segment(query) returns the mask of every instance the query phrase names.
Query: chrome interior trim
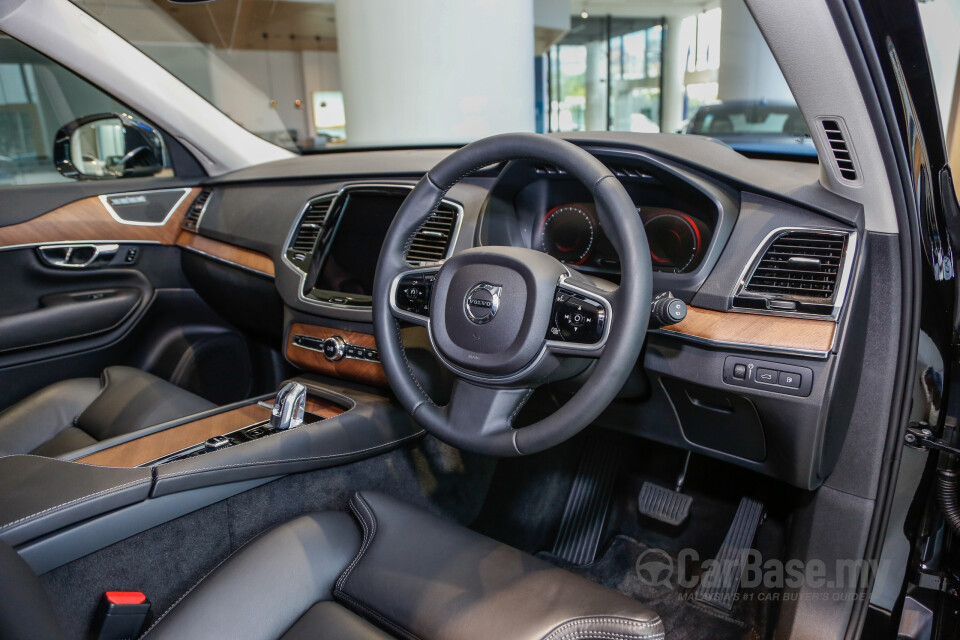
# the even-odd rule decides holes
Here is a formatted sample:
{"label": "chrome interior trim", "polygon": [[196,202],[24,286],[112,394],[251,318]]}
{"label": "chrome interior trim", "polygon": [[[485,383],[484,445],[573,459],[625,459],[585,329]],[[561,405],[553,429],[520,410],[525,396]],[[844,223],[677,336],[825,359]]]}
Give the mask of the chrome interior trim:
{"label": "chrome interior trim", "polygon": [[[177,188],[116,193],[107,194],[98,196],[101,202],[107,211],[115,221],[122,224],[134,226],[162,226],[166,224],[177,209],[193,188],[187,187],[182,188]],[[176,191],[183,191],[182,195],[169,210],[161,222],[145,222],[129,221],[122,218],[113,208],[109,203],[107,199],[117,197],[155,194]]]}
{"label": "chrome interior trim", "polygon": [[[84,268],[89,266],[95,262],[102,256],[108,255],[112,256],[116,254],[119,249],[120,244],[114,243],[101,244],[95,243],[83,243],[77,244],[65,243],[63,244],[54,244],[40,245],[37,249],[41,259],[50,266],[61,268]],[[94,249],[90,259],[80,263],[70,263],[71,253],[71,249],[87,247]],[[49,251],[65,250],[65,256],[63,260],[52,258],[46,253]]]}
{"label": "chrome interior trim", "polygon": [[[297,288],[298,299],[303,303],[322,308],[332,308],[362,310],[371,308],[357,305],[344,305],[316,300],[306,297],[303,293],[306,282],[307,273],[303,271],[291,262],[287,257],[287,251],[306,211],[310,204],[323,198],[332,198],[328,212],[334,208],[342,195],[351,190],[366,188],[402,188],[412,191],[415,186],[408,183],[367,183],[362,182],[344,184],[337,192],[323,194],[310,198],[301,209],[285,240],[282,251],[282,260],[284,264],[295,272],[299,274],[299,284]],[[440,202],[453,208],[456,214],[455,222],[448,249],[445,258],[449,258],[455,250],[462,224],[464,212],[462,206],[457,202],[444,198]]]}
{"label": "chrome interior trim", "polygon": [[201,222],[213,198],[214,190],[212,187],[205,187],[210,190],[210,195],[205,202],[197,219],[195,225],[193,232],[199,233],[200,229]]}
{"label": "chrome interior trim", "polygon": [[77,246],[101,244],[108,244],[151,245],[160,245],[160,241],[150,240],[121,240],[114,239],[110,240],[87,240],[65,241],[61,242],[55,241],[49,241],[0,246],[0,251],[35,248],[47,246]]}
{"label": "chrome interior trim", "polygon": [[[842,312],[854,263],[857,256],[858,234],[856,230],[852,230],[822,227],[808,227],[793,226],[789,227],[778,227],[767,234],[747,262],[738,279],[734,291],[730,297],[730,308],[743,313],[824,320],[829,319],[836,321]],[[756,309],[734,306],[733,299],[742,292],[758,267],[763,254],[776,239],[792,231],[828,233],[847,236],[847,243],[845,247],[831,314],[813,314],[780,310],[770,310]]]}

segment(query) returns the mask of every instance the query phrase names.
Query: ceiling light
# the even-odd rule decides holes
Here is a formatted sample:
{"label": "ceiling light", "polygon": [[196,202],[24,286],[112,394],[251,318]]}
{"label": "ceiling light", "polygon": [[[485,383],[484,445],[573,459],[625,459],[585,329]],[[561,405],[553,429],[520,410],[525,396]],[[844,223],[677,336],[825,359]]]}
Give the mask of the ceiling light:
{"label": "ceiling light", "polygon": [[581,12],[580,17],[583,19],[587,19],[589,18],[589,14],[588,13],[585,9]]}

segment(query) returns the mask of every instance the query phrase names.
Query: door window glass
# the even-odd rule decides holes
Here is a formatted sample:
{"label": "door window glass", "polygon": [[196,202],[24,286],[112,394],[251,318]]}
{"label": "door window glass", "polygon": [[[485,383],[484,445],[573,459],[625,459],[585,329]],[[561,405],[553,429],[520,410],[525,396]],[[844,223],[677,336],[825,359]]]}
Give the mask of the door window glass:
{"label": "door window glass", "polygon": [[[64,67],[20,42],[0,32],[0,186],[68,182],[73,180],[60,174],[55,167],[53,159],[54,139],[61,127],[86,116],[113,113],[131,113],[128,108]],[[163,174],[172,175],[168,154],[163,152]]]}

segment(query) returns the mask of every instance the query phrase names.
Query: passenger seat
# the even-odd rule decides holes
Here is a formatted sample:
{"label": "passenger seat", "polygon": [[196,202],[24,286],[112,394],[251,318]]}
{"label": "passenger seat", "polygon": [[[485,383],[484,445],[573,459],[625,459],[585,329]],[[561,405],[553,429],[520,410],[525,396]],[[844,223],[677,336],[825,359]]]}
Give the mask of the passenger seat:
{"label": "passenger seat", "polygon": [[110,438],[214,408],[214,404],[169,382],[137,369],[123,366],[113,366],[104,370],[100,378],[76,378],[55,383],[38,391],[0,413],[0,455],[29,454],[54,457],[89,446]]}

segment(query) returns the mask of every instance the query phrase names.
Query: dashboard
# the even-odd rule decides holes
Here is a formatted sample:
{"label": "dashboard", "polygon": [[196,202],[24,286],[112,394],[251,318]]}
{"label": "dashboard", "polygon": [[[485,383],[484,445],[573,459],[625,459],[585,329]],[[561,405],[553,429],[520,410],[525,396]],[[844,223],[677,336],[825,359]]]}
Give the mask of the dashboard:
{"label": "dashboard", "polygon": [[[651,330],[634,374],[598,424],[720,458],[808,489],[821,483],[839,454],[845,404],[836,387],[846,378],[856,379],[857,343],[846,335],[865,321],[858,314],[856,282],[866,253],[860,210],[819,186],[817,165],[750,159],[709,140],[612,133],[567,136],[601,160],[625,187],[647,234],[652,268],[652,292],[684,300],[689,315],[677,325]],[[193,286],[223,316],[277,345],[290,365],[339,380],[386,387],[372,330],[370,288],[385,230],[407,192],[448,150],[340,153],[282,161],[207,181],[204,201],[185,223],[184,271]],[[521,159],[472,173],[448,191],[441,206],[411,238],[405,257],[412,267],[442,260],[458,251],[477,246],[517,246],[543,251],[584,275],[616,284],[622,276],[617,250],[620,238],[610,236],[601,224],[589,189],[557,168]],[[431,342],[422,327],[403,327],[403,342],[427,392],[442,399],[443,384],[431,374]],[[408,294],[429,304],[429,282],[423,281]],[[560,383],[543,402],[561,401],[566,388]]]}

